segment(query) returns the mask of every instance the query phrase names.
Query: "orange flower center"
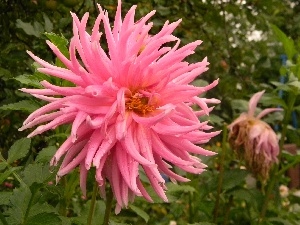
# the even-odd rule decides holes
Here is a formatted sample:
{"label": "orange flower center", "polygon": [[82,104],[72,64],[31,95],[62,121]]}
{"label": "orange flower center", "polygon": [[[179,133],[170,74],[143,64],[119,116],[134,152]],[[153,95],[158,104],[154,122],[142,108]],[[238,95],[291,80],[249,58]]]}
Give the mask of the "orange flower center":
{"label": "orange flower center", "polygon": [[126,109],[132,111],[133,111],[138,114],[143,116],[150,112],[152,112],[155,110],[155,106],[149,104],[149,98],[144,96],[142,96],[138,93],[137,93],[128,98],[125,104]]}

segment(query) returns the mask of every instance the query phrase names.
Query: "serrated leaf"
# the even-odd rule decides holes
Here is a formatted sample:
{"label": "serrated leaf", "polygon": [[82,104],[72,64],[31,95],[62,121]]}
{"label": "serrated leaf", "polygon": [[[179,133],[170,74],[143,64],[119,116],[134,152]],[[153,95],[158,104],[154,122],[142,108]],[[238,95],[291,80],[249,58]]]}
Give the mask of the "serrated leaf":
{"label": "serrated leaf", "polygon": [[7,205],[11,202],[9,200],[11,196],[13,193],[11,192],[5,192],[1,191],[0,194],[0,205]]}
{"label": "serrated leaf", "polygon": [[39,83],[39,81],[36,77],[36,76],[31,75],[27,75],[23,74],[25,75],[21,75],[15,78],[15,80],[16,80],[25,85],[31,86],[39,88],[40,88],[44,87]]}
{"label": "serrated leaf", "polygon": [[57,225],[61,223],[61,220],[57,214],[53,213],[42,213],[35,215],[36,216],[29,217],[25,224],[26,225],[43,225],[41,224],[50,225]]}
{"label": "serrated leaf", "polygon": [[8,157],[7,161],[9,165],[10,164],[16,160],[20,159],[26,156],[29,151],[30,147],[31,139],[26,138],[22,138],[22,139],[17,140],[11,147],[8,152]]}
{"label": "serrated leaf", "polygon": [[35,204],[30,208],[29,217],[32,217],[38,214],[45,213],[54,213],[56,212],[55,208],[47,203],[39,203],[39,202]]}
{"label": "serrated leaf", "polygon": [[224,172],[223,186],[222,184],[222,186],[224,190],[228,190],[233,188],[243,183],[244,182],[246,177],[249,172],[245,170],[233,169],[235,170],[229,170]]}
{"label": "serrated leaf", "polygon": [[131,210],[135,212],[138,216],[142,217],[145,221],[147,223],[150,217],[146,212],[138,207],[134,206],[135,205],[130,205]]}
{"label": "serrated leaf", "polygon": [[49,162],[55,153],[57,149],[55,146],[49,146],[47,147],[42,149],[38,154],[35,160],[35,162]]}
{"label": "serrated leaf", "polygon": [[65,37],[57,35],[58,34],[50,33],[45,33],[45,34],[50,40],[63,54],[65,56],[68,58],[69,58],[69,51],[67,47],[68,43],[68,41]]}
{"label": "serrated leaf", "polygon": [[31,164],[26,167],[23,173],[23,181],[29,186],[30,186],[34,183],[38,183],[39,184],[43,183],[50,178],[50,177],[54,175],[50,173],[49,169],[49,165],[44,165],[40,163],[35,163],[37,164]]}
{"label": "serrated leaf", "polygon": [[40,108],[40,106],[32,101],[28,100],[23,100],[16,103],[13,103],[1,106],[0,109],[5,110],[20,110],[30,112],[30,113],[34,111],[39,108]]}
{"label": "serrated leaf", "polygon": [[26,186],[22,186],[22,187],[14,189],[13,194],[9,199],[11,207],[7,210],[6,214],[10,215],[7,219],[7,220],[10,225],[12,225],[17,224],[15,225],[23,224],[28,206],[32,195],[30,189]]}

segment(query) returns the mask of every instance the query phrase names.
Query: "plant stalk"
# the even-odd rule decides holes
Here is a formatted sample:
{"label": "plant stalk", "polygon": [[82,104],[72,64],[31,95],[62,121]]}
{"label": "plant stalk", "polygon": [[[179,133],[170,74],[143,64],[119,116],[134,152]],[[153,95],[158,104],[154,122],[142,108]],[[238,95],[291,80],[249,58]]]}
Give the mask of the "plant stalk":
{"label": "plant stalk", "polygon": [[223,180],[224,172],[224,167],[226,151],[227,135],[228,131],[227,126],[228,125],[224,124],[223,129],[222,145],[222,149],[221,156],[219,164],[220,166],[219,170],[218,183],[216,199],[215,205],[213,213],[214,217],[213,220],[215,223],[218,217],[220,200],[220,196],[222,189]]}
{"label": "plant stalk", "polygon": [[107,194],[106,201],[106,205],[105,214],[104,218],[103,225],[107,225],[109,224],[109,220],[111,212],[112,205],[113,199],[113,193],[111,187],[110,187]]}
{"label": "plant stalk", "polygon": [[88,216],[87,221],[87,225],[91,225],[92,223],[94,213],[95,209],[96,202],[96,198],[98,191],[98,183],[96,182],[95,181],[93,189],[91,202]]}

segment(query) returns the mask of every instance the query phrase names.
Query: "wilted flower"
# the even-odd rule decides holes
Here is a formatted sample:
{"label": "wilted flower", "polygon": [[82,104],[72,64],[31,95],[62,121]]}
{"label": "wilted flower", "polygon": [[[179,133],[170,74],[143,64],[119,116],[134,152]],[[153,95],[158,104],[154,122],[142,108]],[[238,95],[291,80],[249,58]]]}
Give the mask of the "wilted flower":
{"label": "wilted flower", "polygon": [[[163,200],[167,202],[165,181],[160,173],[169,176],[171,180],[185,182],[189,180],[173,172],[171,164],[185,171],[198,174],[204,170],[205,166],[199,158],[190,154],[193,153],[208,156],[215,154],[196,145],[205,143],[220,132],[205,132],[213,127],[207,125],[207,121],[199,121],[198,117],[209,113],[213,107],[209,108],[206,103],[219,103],[217,99],[201,98],[197,96],[204,93],[217,85],[217,80],[205,87],[197,87],[188,84],[207,69],[208,63],[206,58],[200,62],[190,64],[182,60],[192,54],[201,41],[196,41],[179,48],[180,40],[171,34],[179,24],[180,20],[173,23],[166,22],[159,33],[152,35],[148,35],[153,23],[146,23],[155,12],[151,12],[137,22],[134,22],[135,6],[131,8],[122,22],[121,13],[121,1],[119,1],[113,27],[110,26],[108,14],[99,6],[100,13],[95,22],[91,35],[86,32],[88,13],[84,15],[81,21],[72,13],[74,35],[71,40],[69,49],[70,59],[66,58],[54,44],[47,40],[47,44],[66,67],[62,68],[49,63],[28,52],[31,57],[42,66],[37,71],[72,82],[75,86],[67,87],[56,86],[46,81],[42,81],[43,89],[21,89],[23,91],[50,103],[32,113],[25,121],[20,130],[30,128],[38,124],[45,123],[34,130],[29,137],[39,134],[63,124],[72,123],[71,134],[59,148],[51,161],[51,165],[55,166],[64,157],[57,174],[58,178],[67,174],[79,165],[80,171],[80,185],[84,194],[86,190],[86,180],[88,172],[92,166],[96,168],[95,178],[104,196],[106,179],[110,183],[117,203],[116,212],[133,200],[136,195],[152,201],[145,189],[139,177],[139,167],[143,169],[151,185],[155,191]],[[104,50],[101,46],[100,41],[102,34],[98,29],[102,22],[108,49]],[[191,106],[195,104],[201,107],[201,111],[193,111]],[[174,47],[168,47],[164,44],[175,42]]]}
{"label": "wilted flower", "polygon": [[277,108],[269,108],[262,111],[256,116],[254,116],[257,104],[264,92],[264,90],[253,95],[249,102],[249,108],[247,113],[243,113],[235,120],[231,123],[228,127],[230,131],[229,136],[229,141],[232,147],[240,158],[245,160],[247,168],[251,171],[256,175],[264,179],[268,179],[269,171],[273,163],[278,161],[277,156],[279,152],[278,138],[272,128],[265,122],[260,119],[269,113],[276,111],[280,111],[283,109]]}

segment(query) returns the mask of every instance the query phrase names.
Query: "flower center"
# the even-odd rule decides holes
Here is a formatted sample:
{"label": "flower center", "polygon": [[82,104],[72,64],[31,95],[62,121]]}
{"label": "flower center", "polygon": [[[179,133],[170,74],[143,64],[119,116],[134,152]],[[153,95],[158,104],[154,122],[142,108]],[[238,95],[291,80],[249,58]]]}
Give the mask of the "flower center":
{"label": "flower center", "polygon": [[127,110],[133,111],[138,114],[143,116],[150,112],[152,112],[155,110],[155,106],[153,105],[148,104],[149,102],[149,98],[141,95],[142,94],[136,93],[126,100],[125,106]]}

